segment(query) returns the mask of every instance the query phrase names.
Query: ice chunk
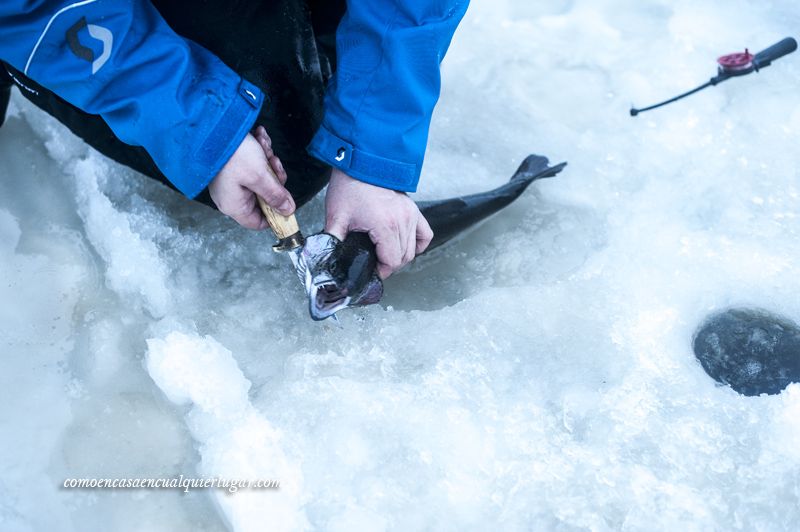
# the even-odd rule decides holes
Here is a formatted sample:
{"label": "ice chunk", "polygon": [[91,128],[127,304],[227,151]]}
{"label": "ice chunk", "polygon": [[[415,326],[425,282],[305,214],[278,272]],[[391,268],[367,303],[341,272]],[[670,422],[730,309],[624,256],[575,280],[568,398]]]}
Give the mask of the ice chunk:
{"label": "ice chunk", "polygon": [[125,214],[115,209],[108,198],[101,191],[98,184],[98,176],[107,169],[108,163],[93,155],[86,159],[75,162],[74,168],[79,212],[84,221],[88,239],[106,263],[105,276],[111,289],[123,295],[132,296],[154,317],[163,317],[168,313],[172,303],[168,283],[168,272],[155,244],[142,238],[132,230]]}
{"label": "ice chunk", "polygon": [[201,458],[199,469],[205,477],[224,477],[230,480],[279,480],[279,490],[244,490],[233,495],[223,492],[214,493],[216,500],[235,530],[250,531],[262,530],[267,522],[270,529],[292,531],[309,527],[303,510],[304,498],[301,468],[289,460],[282,448],[286,443],[281,434],[250,403],[248,393],[251,385],[239,368],[230,351],[212,338],[171,332],[164,338],[148,339],[147,368],[152,378],[169,399],[177,404],[192,405],[186,421],[199,446]]}

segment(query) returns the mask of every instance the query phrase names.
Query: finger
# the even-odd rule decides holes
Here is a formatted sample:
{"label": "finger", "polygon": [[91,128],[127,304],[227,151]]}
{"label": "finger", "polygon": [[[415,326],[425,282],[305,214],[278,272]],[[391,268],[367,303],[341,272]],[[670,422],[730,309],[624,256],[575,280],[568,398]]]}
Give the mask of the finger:
{"label": "finger", "polygon": [[412,225],[404,236],[403,265],[404,266],[411,262],[415,258],[416,254],[416,226]]}
{"label": "finger", "polygon": [[274,155],[268,158],[269,164],[275,175],[281,184],[285,185],[288,177],[280,159]]}
{"label": "finger", "polygon": [[369,235],[376,247],[376,252],[378,260],[378,274],[382,279],[386,279],[394,272],[402,266],[402,259],[403,255],[401,242],[399,232],[388,230],[384,232],[370,232]]}
{"label": "finger", "polygon": [[258,126],[254,133],[254,137],[257,141],[261,147],[267,159],[275,157],[270,137],[266,134],[266,130],[262,126]]}
{"label": "finger", "polygon": [[264,152],[266,158],[268,159],[275,156],[275,155],[270,145],[266,143],[263,137],[255,137]]}
{"label": "finger", "polygon": [[282,185],[285,185],[288,177],[286,172],[279,158],[274,153],[271,140],[264,127],[259,125],[253,132],[254,136],[262,148],[268,161],[272,171]]}
{"label": "finger", "polygon": [[265,128],[261,124],[254,129],[253,135],[259,142],[266,151],[272,151],[272,144],[271,139],[268,134]]}
{"label": "finger", "polygon": [[252,212],[234,219],[240,226],[253,230],[264,230],[269,226],[267,221],[260,212],[252,211]]}
{"label": "finger", "polygon": [[258,175],[254,181],[248,184],[248,188],[253,192],[257,194],[271,207],[275,209],[283,215],[287,216],[295,211],[295,204],[293,199],[288,191],[276,178],[276,177],[265,171]]}
{"label": "finger", "polygon": [[340,216],[333,215],[326,218],[325,232],[334,236],[341,241],[345,239],[347,234],[349,231],[349,221],[347,218]]}
{"label": "finger", "polygon": [[420,255],[427,249],[433,238],[434,234],[426,218],[420,213],[417,221],[416,232],[416,254]]}
{"label": "finger", "polygon": [[247,229],[258,230],[264,229],[269,225],[258,207],[255,196],[250,192],[250,199],[245,201],[237,210],[229,214],[236,222]]}

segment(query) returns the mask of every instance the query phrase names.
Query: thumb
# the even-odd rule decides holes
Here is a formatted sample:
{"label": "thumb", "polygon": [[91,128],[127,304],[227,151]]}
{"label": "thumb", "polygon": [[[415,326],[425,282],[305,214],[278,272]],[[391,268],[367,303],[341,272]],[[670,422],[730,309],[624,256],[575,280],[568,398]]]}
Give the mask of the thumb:
{"label": "thumb", "polygon": [[288,190],[269,172],[259,173],[257,180],[247,185],[250,190],[261,197],[268,205],[285,216],[292,214],[295,210],[296,206],[292,197]]}
{"label": "thumb", "polygon": [[325,232],[334,236],[341,241],[345,239],[349,229],[349,221],[346,217],[338,216],[334,214],[326,219]]}

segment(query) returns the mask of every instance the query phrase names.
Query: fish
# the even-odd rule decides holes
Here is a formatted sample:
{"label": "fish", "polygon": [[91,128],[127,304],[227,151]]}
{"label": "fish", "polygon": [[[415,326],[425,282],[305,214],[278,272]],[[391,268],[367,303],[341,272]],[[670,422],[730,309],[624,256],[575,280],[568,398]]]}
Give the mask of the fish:
{"label": "fish", "polygon": [[[307,292],[310,316],[317,321],[326,320],[345,308],[371,305],[379,302],[383,294],[383,284],[377,273],[378,262],[375,247],[367,233],[354,231],[347,234],[344,240],[323,232],[307,237],[298,262],[297,272]],[[495,214],[512,203],[536,180],[555,176],[566,166],[566,162],[550,166],[548,158],[538,155],[529,155],[506,184],[485,192],[441,200],[416,202],[435,234],[425,253],[441,246]]]}
{"label": "fish", "polygon": [[370,305],[379,302],[383,294],[383,284],[377,273],[378,262],[375,247],[367,233],[363,232],[349,232],[343,241],[330,234],[322,232],[307,237],[298,262],[298,273],[307,293],[311,318],[316,321],[325,320],[344,308]]}

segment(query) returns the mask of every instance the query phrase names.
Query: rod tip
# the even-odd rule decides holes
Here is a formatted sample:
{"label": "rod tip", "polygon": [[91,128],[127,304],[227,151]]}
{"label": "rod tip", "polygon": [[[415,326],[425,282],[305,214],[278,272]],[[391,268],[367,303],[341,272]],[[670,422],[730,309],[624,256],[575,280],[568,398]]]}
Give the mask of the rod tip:
{"label": "rod tip", "polygon": [[630,111],[630,116],[634,117],[638,115],[639,114],[639,110],[634,108],[631,108]]}

